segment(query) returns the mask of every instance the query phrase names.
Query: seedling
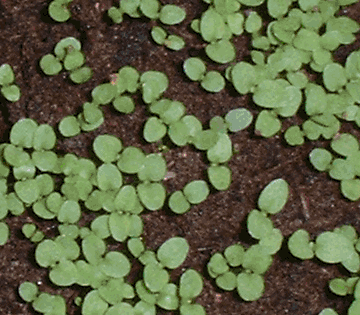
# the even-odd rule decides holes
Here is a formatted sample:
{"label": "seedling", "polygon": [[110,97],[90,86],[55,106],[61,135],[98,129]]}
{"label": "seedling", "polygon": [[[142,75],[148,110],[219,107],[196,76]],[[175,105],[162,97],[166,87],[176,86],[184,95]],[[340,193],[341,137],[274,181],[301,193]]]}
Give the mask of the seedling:
{"label": "seedling", "polygon": [[71,0],[53,0],[50,4],[48,10],[49,14],[51,18],[58,22],[64,22],[68,20],[71,16],[71,14],[68,8],[69,4],[73,1]]}
{"label": "seedling", "polygon": [[21,92],[19,87],[15,84],[14,85],[15,77],[14,72],[9,64],[4,64],[0,66],[0,79],[1,93],[7,100],[11,102],[15,102],[19,100],[21,96]]}

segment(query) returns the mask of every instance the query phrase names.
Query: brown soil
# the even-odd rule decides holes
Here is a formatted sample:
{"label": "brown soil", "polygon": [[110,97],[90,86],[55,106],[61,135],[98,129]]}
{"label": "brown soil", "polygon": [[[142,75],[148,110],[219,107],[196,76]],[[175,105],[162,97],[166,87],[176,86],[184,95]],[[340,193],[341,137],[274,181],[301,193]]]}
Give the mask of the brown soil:
{"label": "brown soil", "polygon": [[[186,215],[176,216],[165,209],[143,215],[145,226],[144,238],[148,247],[154,250],[170,237],[177,235],[187,238],[191,248],[185,263],[172,274],[174,281],[187,268],[194,268],[204,275],[204,289],[197,301],[204,306],[208,315],[263,315],[284,314],[303,315],[318,314],[323,308],[333,307],[343,315],[353,299],[337,297],[328,291],[327,283],[331,278],[349,274],[337,266],[324,264],[316,260],[301,261],[291,257],[285,242],[266,275],[266,291],[260,300],[250,303],[242,301],[235,292],[224,292],[216,288],[206,271],[206,264],[211,255],[238,241],[249,245],[251,240],[246,231],[246,215],[255,207],[259,193],[269,181],[281,177],[291,185],[291,197],[282,212],[272,217],[275,225],[286,238],[296,230],[302,228],[308,230],[313,237],[324,231],[346,224],[351,224],[360,232],[359,202],[348,202],[339,193],[339,183],[314,170],[308,162],[308,154],[315,147],[329,145],[328,141],[316,141],[296,148],[287,146],[281,136],[265,139],[254,136],[253,129],[230,135],[237,152],[229,163],[233,173],[233,181],[228,191],[212,193],[206,201],[194,207]],[[205,124],[215,115],[223,115],[236,107],[245,107],[255,114],[259,111],[247,96],[240,96],[230,87],[217,94],[206,93],[197,84],[186,79],[182,70],[182,62],[190,56],[203,55],[204,42],[188,28],[191,20],[200,16],[206,5],[200,0],[162,0],[161,3],[174,3],[186,9],[187,19],[179,26],[168,27],[169,31],[183,36],[188,44],[181,52],[170,51],[153,43],[149,35],[153,21],[126,18],[120,25],[114,25],[106,18],[106,11],[114,2],[110,0],[74,0],[71,5],[72,19],[65,23],[54,23],[47,15],[48,0],[0,0],[0,64],[9,63],[13,68],[23,96],[17,103],[2,101],[0,115],[0,138],[7,142],[10,126],[21,118],[29,117],[55,127],[62,117],[80,112],[82,103],[90,100],[89,94],[95,86],[110,79],[110,74],[129,63],[140,71],[155,70],[166,72],[171,83],[164,96],[184,102],[188,114],[194,114]],[[22,281],[33,281],[39,284],[40,290],[63,295],[68,300],[68,314],[80,314],[73,301],[76,296],[83,296],[87,291],[75,286],[63,289],[56,288],[49,282],[46,269],[38,267],[33,258],[35,246],[21,235],[21,226],[27,222],[35,222],[50,238],[57,233],[57,222],[38,220],[30,210],[18,217],[9,216],[5,219],[11,230],[11,239],[0,250],[0,313],[4,315],[34,314],[33,309],[18,297],[17,288]],[[69,139],[59,139],[57,149],[61,153],[72,152],[84,157],[90,157],[89,149],[94,138],[100,134],[110,133],[120,137],[125,145],[141,146],[147,152],[158,152],[160,146],[144,144],[141,136],[142,126],[146,119],[146,108],[140,97],[135,96],[137,102],[136,111],[130,115],[121,115],[108,106],[104,106],[105,122],[98,130]],[[80,37],[87,62],[94,72],[93,78],[84,85],[73,85],[65,74],[49,77],[43,75],[37,63],[43,55],[52,52],[57,41],[68,36]],[[206,161],[204,155],[190,147],[171,149],[164,154],[170,169],[176,176],[165,181],[169,192],[182,188],[190,180],[205,179]],[[237,50],[237,62],[249,57],[249,39],[244,35],[234,39]],[[336,60],[344,62],[349,53],[360,46],[358,41],[348,47],[341,47],[335,54]],[[360,22],[360,2],[341,12]],[[343,123],[341,131],[360,136],[360,132],[349,123]],[[301,116],[285,120],[283,131],[291,124],[302,120]],[[128,279],[136,279],[138,268],[134,268]],[[81,223],[86,224],[93,216],[85,216]],[[120,249],[123,245],[111,244],[109,248]],[[224,69],[224,67],[209,65],[209,69]],[[160,310],[157,314],[173,314]]]}

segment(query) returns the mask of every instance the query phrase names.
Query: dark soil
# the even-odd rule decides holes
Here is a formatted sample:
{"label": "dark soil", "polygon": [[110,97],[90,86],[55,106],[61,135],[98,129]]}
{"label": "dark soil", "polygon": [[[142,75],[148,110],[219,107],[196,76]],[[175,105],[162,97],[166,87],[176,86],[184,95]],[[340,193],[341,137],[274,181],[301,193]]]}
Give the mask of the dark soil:
{"label": "dark soil", "polygon": [[[186,268],[194,268],[204,275],[204,289],[197,301],[205,307],[208,315],[271,315],[275,314],[316,315],[325,307],[334,307],[341,315],[345,315],[352,299],[334,296],[327,288],[327,282],[334,277],[349,275],[346,271],[335,265],[326,265],[316,260],[302,261],[292,258],[287,249],[286,240],[296,229],[305,228],[314,238],[322,232],[346,224],[351,224],[360,232],[359,202],[348,202],[339,193],[339,183],[313,169],[308,161],[308,154],[315,147],[329,145],[328,141],[317,141],[298,147],[288,147],[281,136],[265,139],[255,136],[251,128],[230,136],[237,152],[229,163],[234,176],[229,191],[212,193],[207,200],[180,217],[170,213],[167,209],[143,214],[145,225],[144,239],[148,247],[155,250],[168,238],[178,235],[187,238],[191,248],[185,263],[171,274],[175,282]],[[166,72],[171,83],[164,96],[186,104],[188,114],[194,114],[205,124],[215,115],[223,115],[233,108],[245,107],[255,114],[259,112],[248,96],[240,96],[229,86],[219,94],[205,93],[197,83],[191,82],[183,75],[182,62],[190,56],[203,55],[204,44],[200,37],[191,31],[189,25],[192,19],[199,17],[206,6],[201,0],[162,0],[161,3],[174,3],[186,9],[187,19],[179,26],[167,27],[169,31],[183,36],[187,44],[186,48],[177,53],[158,46],[152,42],[149,33],[154,21],[127,18],[119,25],[112,25],[105,12],[114,4],[112,0],[74,0],[71,5],[72,19],[65,23],[55,23],[47,15],[48,0],[0,0],[0,64],[9,63],[13,68],[23,96],[17,103],[11,103],[1,100],[0,123],[0,138],[7,142],[10,128],[18,119],[28,117],[55,126],[66,115],[80,113],[82,103],[90,100],[90,92],[98,84],[109,81],[111,73],[126,65],[132,65],[140,71],[155,70]],[[270,180],[282,177],[291,185],[291,197],[282,212],[272,217],[275,226],[280,229],[286,239],[265,277],[267,289],[260,300],[250,303],[242,301],[236,292],[224,292],[216,288],[206,271],[206,264],[211,255],[238,241],[249,245],[251,240],[246,231],[246,215],[256,207],[256,201],[260,192]],[[88,290],[75,286],[63,289],[56,288],[49,282],[46,269],[38,267],[33,258],[35,246],[22,236],[21,227],[25,222],[35,222],[50,238],[57,234],[57,221],[39,221],[30,210],[18,217],[5,218],[11,230],[11,237],[7,244],[0,248],[0,314],[5,315],[23,315],[34,314],[33,309],[18,297],[17,288],[24,281],[33,281],[39,284],[40,290],[64,295],[68,303],[68,314],[80,314],[73,301],[76,296],[84,296]],[[96,135],[108,133],[120,137],[126,146],[132,145],[141,147],[147,152],[159,152],[159,144],[145,144],[142,139],[142,127],[147,117],[146,108],[139,96],[135,96],[137,103],[135,112],[130,115],[121,115],[108,106],[104,106],[105,122],[98,130],[68,139],[59,139],[57,149],[59,153],[73,152],[83,157],[89,157],[91,144]],[[67,35],[81,39],[88,66],[94,70],[94,77],[83,85],[73,85],[66,74],[49,77],[43,75],[38,65],[41,56],[52,52],[56,43]],[[204,155],[190,147],[172,148],[165,155],[169,170],[176,174],[165,182],[169,192],[180,189],[190,180],[205,179],[206,160]],[[244,35],[234,39],[237,50],[237,61],[249,58],[249,39]],[[360,41],[346,47],[340,47],[335,54],[336,60],[343,63],[351,51],[358,49]],[[340,12],[360,22],[360,2]],[[360,136],[360,132],[349,123],[343,123],[341,131]],[[303,120],[300,116],[285,120],[283,131],[290,125]],[[137,277],[139,268],[134,267],[128,279],[133,280]],[[80,224],[85,225],[94,216],[86,215]],[[224,66],[210,64],[208,68],[223,70]],[[112,243],[108,248],[121,249],[123,245]],[[174,314],[160,310],[157,314]]]}

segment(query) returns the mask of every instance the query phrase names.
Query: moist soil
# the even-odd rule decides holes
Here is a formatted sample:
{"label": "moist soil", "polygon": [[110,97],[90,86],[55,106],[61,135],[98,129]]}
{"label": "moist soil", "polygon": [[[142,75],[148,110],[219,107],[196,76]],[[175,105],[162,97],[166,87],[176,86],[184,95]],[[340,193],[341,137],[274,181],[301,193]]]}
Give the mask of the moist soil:
{"label": "moist soil", "polygon": [[[171,273],[172,279],[175,283],[186,268],[193,268],[204,275],[204,289],[197,302],[204,306],[208,315],[259,315],[272,314],[315,315],[328,306],[344,315],[353,297],[338,297],[329,291],[327,284],[330,279],[349,275],[347,271],[336,265],[327,265],[315,259],[302,261],[291,256],[286,245],[287,238],[298,229],[306,229],[314,238],[322,232],[350,223],[360,232],[359,202],[349,202],[340,195],[339,183],[312,168],[308,160],[309,152],[316,147],[329,147],[329,141],[314,141],[298,147],[287,146],[281,135],[266,139],[255,136],[253,128],[230,135],[236,153],[228,164],[233,174],[233,180],[229,190],[222,192],[212,191],[208,199],[181,216],[172,214],[168,209],[144,213],[144,241],[149,248],[155,250],[167,239],[174,236],[185,237],[190,245],[189,255],[181,267]],[[200,17],[207,5],[200,0],[159,0],[164,4],[172,3],[184,7],[188,16],[181,25],[166,27],[169,32],[183,36],[187,43],[186,48],[178,52],[171,51],[152,42],[149,31],[156,22],[143,19],[125,18],[121,24],[113,25],[105,13],[116,1],[74,0],[70,6],[72,19],[64,23],[55,23],[47,14],[48,0],[0,0],[0,64],[9,63],[13,68],[23,96],[17,103],[10,103],[2,99],[0,114],[0,134],[2,141],[8,142],[10,128],[19,119],[27,117],[55,127],[63,117],[81,112],[81,104],[91,100],[90,93],[94,87],[111,79],[110,75],[125,65],[132,65],[142,72],[149,70],[164,71],[169,78],[170,84],[164,96],[185,103],[188,114],[196,115],[205,126],[214,115],[223,116],[233,108],[244,107],[256,115],[259,111],[248,96],[239,96],[230,85],[218,94],[207,93],[195,82],[189,81],[183,73],[182,64],[189,57],[200,56],[208,61],[204,53],[205,43],[189,27],[191,20]],[[286,239],[265,276],[266,288],[264,295],[256,302],[243,302],[236,292],[225,292],[216,287],[206,271],[206,264],[211,255],[237,242],[247,245],[254,243],[246,230],[246,215],[257,206],[256,200],[267,183],[276,178],[284,178],[292,188],[289,200],[282,211],[272,217],[275,227],[280,229]],[[34,222],[49,238],[57,235],[58,222],[39,220],[29,209],[19,217],[9,216],[5,219],[12,234],[6,245],[0,248],[0,313],[4,315],[22,315],[35,314],[34,310],[18,297],[17,288],[24,281],[36,281],[41,291],[63,295],[67,302],[69,315],[81,314],[74,302],[75,297],[85,295],[89,289],[74,285],[64,289],[53,286],[48,279],[48,270],[38,267],[34,259],[34,245],[22,236],[21,228],[24,223]],[[74,153],[82,157],[92,157],[91,144],[96,135],[108,133],[120,137],[124,145],[141,147],[148,153],[162,151],[162,144],[146,144],[142,138],[142,129],[148,114],[140,95],[135,95],[136,111],[129,115],[118,114],[111,106],[103,106],[106,121],[97,130],[67,139],[59,138],[56,149],[59,154]],[[87,63],[94,71],[93,78],[85,84],[73,85],[65,73],[50,77],[44,75],[38,65],[41,57],[52,52],[56,43],[68,35],[81,39]],[[163,151],[171,176],[164,182],[169,192],[180,189],[191,180],[206,179],[206,155],[188,146],[179,148],[164,140],[170,150]],[[246,34],[233,39],[237,49],[236,61],[249,60],[250,41]],[[360,46],[358,39],[354,44],[340,47],[334,54],[335,60],[343,64],[349,54]],[[360,2],[339,12],[360,22]],[[301,113],[284,121],[282,131],[291,125],[301,123],[306,117]],[[140,264],[135,262],[128,279],[132,283],[141,276]],[[359,137],[360,131],[350,123],[343,123],[340,132],[349,132]],[[83,227],[94,218],[94,214],[86,213],[80,222]],[[112,242],[107,249],[122,250],[124,245]],[[226,66],[219,66],[209,61],[208,69],[224,70]],[[266,6],[261,6],[260,11],[266,22]],[[314,80],[318,79],[316,74],[308,69],[309,76]],[[178,314],[158,309],[158,314]]]}

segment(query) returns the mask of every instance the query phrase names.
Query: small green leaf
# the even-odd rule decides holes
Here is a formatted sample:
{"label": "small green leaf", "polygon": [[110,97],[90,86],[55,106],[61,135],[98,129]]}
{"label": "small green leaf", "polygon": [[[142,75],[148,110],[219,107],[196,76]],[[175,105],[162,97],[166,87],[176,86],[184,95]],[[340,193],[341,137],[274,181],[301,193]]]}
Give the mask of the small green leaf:
{"label": "small green leaf", "polygon": [[203,288],[203,282],[201,274],[200,274],[195,270],[191,269],[187,269],[181,276],[179,286],[179,294],[181,298],[187,300],[191,300],[199,296]]}
{"label": "small green leaf", "polygon": [[62,65],[58,59],[53,55],[51,54],[47,54],[40,59],[40,63],[39,64],[41,68],[46,75],[55,75],[59,73],[62,69]]}
{"label": "small green leaf", "polygon": [[163,138],[166,134],[166,127],[162,121],[159,118],[155,117],[150,117],[146,122],[144,126],[143,134],[144,138],[147,142],[156,142]]}
{"label": "small green leaf", "polygon": [[225,80],[221,74],[217,71],[210,71],[206,73],[201,82],[201,85],[206,91],[215,93],[219,92],[224,89],[225,85]]}
{"label": "small green leaf", "polygon": [[59,126],[59,130],[61,134],[65,137],[72,137],[78,135],[80,132],[80,127],[79,123],[76,118],[77,117],[71,116],[66,116],[60,121]]}
{"label": "small green leaf", "polygon": [[217,165],[214,165],[209,167],[207,171],[210,183],[212,184],[215,189],[220,190],[227,190],[229,187],[231,183],[231,171],[228,167],[221,165],[215,166]]}
{"label": "small green leaf", "polygon": [[185,18],[186,14],[185,10],[178,6],[169,4],[161,7],[159,18],[163,24],[172,25],[181,23]]}
{"label": "small green leaf", "polygon": [[226,114],[225,119],[227,123],[228,127],[231,132],[235,132],[240,131],[246,128],[251,124],[253,117],[250,111],[244,108],[238,108],[230,111]]}
{"label": "small green leaf", "polygon": [[25,301],[29,303],[30,302],[34,301],[38,295],[39,291],[39,290],[36,284],[31,282],[26,281],[20,284],[18,291],[20,296],[24,301]]}
{"label": "small green leaf", "polygon": [[237,290],[241,298],[246,301],[254,301],[259,299],[262,295],[264,291],[265,286],[263,278],[259,275],[257,274],[250,274],[242,272],[238,274],[237,279]]}
{"label": "small green leaf", "polygon": [[260,194],[258,201],[258,205],[261,210],[266,212],[270,214],[274,214],[280,212],[285,205],[287,201],[289,194],[289,186],[287,182],[283,179],[279,178],[272,181],[264,188]]}
{"label": "small green leaf", "polygon": [[198,204],[204,201],[208,196],[210,191],[206,182],[202,180],[194,180],[186,185],[183,190],[183,192],[187,200],[192,204]]}
{"label": "small green leaf", "polygon": [[228,63],[235,59],[236,55],[236,52],[234,46],[230,41],[225,39],[221,39],[220,41],[210,43],[205,47],[205,51],[208,57],[214,61],[223,64]]}
{"label": "small green leaf", "polygon": [[170,269],[174,269],[180,266],[185,260],[189,251],[189,247],[188,243],[185,238],[179,237],[172,237],[163,243],[160,247],[157,252],[157,257],[161,264],[165,267]]}

